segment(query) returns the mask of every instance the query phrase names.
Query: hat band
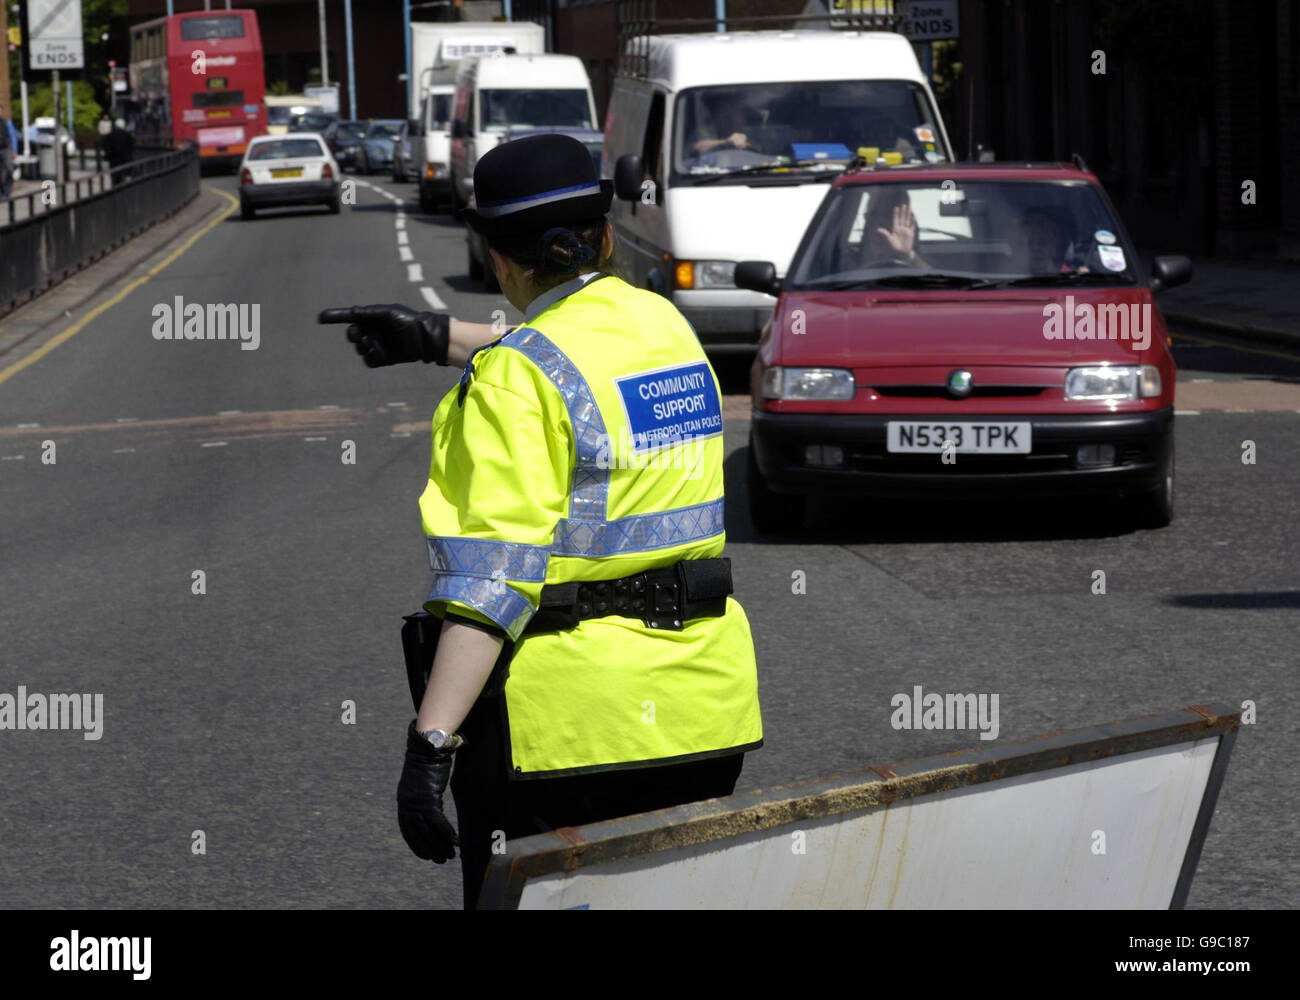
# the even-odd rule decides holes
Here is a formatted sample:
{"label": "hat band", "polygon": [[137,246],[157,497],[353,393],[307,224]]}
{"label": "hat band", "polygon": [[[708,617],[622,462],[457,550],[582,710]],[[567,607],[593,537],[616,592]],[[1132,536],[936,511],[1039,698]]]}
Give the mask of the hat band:
{"label": "hat band", "polygon": [[496,218],[512,214],[542,205],[601,193],[601,186],[597,180],[589,183],[527,195],[520,198],[497,202],[478,202],[476,208],[479,215],[485,218]]}

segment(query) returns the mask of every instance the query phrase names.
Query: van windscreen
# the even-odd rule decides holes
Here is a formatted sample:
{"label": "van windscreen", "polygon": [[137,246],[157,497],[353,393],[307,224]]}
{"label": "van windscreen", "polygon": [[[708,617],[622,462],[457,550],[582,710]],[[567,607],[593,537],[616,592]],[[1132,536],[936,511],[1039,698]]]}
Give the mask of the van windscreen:
{"label": "van windscreen", "polygon": [[481,111],[480,128],[485,131],[504,131],[510,128],[535,127],[592,128],[588,91],[584,89],[497,89],[480,91]]}
{"label": "van windscreen", "polygon": [[774,168],[843,164],[862,150],[875,150],[877,155],[896,154],[900,163],[934,163],[948,161],[949,155],[935,122],[937,115],[921,85],[900,80],[786,82],[703,87],[683,91],[677,98],[674,120],[673,164],[677,182],[770,166]]}

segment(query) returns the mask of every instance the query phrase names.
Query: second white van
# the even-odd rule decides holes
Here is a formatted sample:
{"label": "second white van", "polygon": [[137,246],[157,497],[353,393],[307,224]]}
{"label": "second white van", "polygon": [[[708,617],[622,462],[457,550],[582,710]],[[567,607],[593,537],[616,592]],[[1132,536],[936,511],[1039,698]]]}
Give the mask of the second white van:
{"label": "second white van", "polygon": [[605,122],[604,176],[615,181],[617,196],[611,211],[624,265],[635,283],[672,298],[710,352],[752,352],[776,302],[772,296],[734,286],[735,263],[752,259],[772,261],[782,277],[831,180],[853,162],[875,165],[951,162],[951,147],[930,89],[906,37],[890,32],[813,30],[646,36],[630,40],[629,51],[636,53],[616,79]]}
{"label": "second white van", "polygon": [[453,209],[459,212],[472,195],[474,169],[479,157],[500,143],[510,129],[595,129],[596,113],[589,79],[582,61],[576,56],[549,54],[501,54],[463,60],[458,72],[454,102],[450,149]]}

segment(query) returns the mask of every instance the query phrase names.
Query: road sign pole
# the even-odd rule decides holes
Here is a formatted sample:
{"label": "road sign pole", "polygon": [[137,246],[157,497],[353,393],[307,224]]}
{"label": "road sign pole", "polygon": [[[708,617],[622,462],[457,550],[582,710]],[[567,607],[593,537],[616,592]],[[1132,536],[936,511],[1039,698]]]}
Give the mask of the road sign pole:
{"label": "road sign pole", "polygon": [[53,143],[52,147],[55,163],[55,175],[56,191],[61,190],[65,178],[63,152],[63,144],[60,138],[60,102],[59,95],[60,75],[58,70],[53,70],[51,80],[54,124]]}
{"label": "road sign pole", "polygon": [[352,13],[351,0],[345,0],[345,24],[347,55],[349,106],[349,118],[356,119],[355,86],[355,80],[353,46]]}

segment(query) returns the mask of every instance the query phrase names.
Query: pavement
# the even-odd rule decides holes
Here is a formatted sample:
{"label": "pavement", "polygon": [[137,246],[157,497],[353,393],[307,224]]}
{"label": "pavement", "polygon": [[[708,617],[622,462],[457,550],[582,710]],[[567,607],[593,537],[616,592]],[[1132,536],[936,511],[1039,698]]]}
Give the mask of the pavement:
{"label": "pavement", "polygon": [[[316,207],[238,218],[234,177],[205,181],[203,195],[172,218],[0,322],[0,690],[103,694],[103,739],[88,742],[75,732],[0,733],[0,907],[419,908],[460,906],[460,861],[437,867],[414,859],[397,833],[394,795],[411,707],[401,662],[399,616],[416,608],[428,585],[427,551],[415,502],[427,479],[430,413],[459,373],[418,364],[365,370],[339,330],[316,325],[321,307],[394,300],[484,322],[518,313],[465,275],[465,232],[447,217],[419,214],[413,185],[357,179],[357,200],[336,216]],[[1016,739],[1194,704],[1255,701],[1260,720],[1239,733],[1188,903],[1191,908],[1294,908],[1300,901],[1300,856],[1293,850],[1300,742],[1295,643],[1299,611],[1300,351],[1188,336],[1177,323],[1179,515],[1168,529],[1134,532],[1106,501],[891,504],[819,501],[804,530],[779,539],[756,534],[746,517],[744,365],[724,364],[727,550],[757,646],[766,746],[747,757],[739,789],[765,788],[979,744],[974,733],[893,729],[892,697],[919,684],[932,691],[1000,693],[1002,739]],[[176,302],[257,306],[259,342],[156,340],[155,321]]]}
{"label": "pavement", "polygon": [[1192,277],[1188,284],[1156,293],[1156,301],[1167,322],[1211,333],[1219,333],[1287,346],[1300,346],[1300,266],[1277,262],[1194,257]]}

